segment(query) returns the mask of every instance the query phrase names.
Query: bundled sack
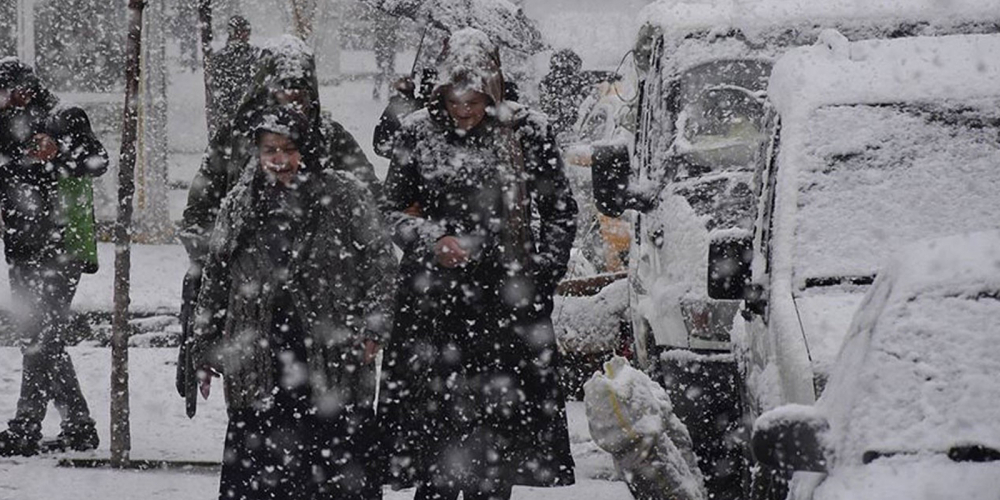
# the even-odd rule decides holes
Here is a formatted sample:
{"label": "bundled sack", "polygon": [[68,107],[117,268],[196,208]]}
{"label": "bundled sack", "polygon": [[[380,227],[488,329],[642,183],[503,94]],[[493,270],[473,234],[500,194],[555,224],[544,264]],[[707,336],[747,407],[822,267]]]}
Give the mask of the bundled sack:
{"label": "bundled sack", "polygon": [[672,404],[665,390],[646,375],[632,367],[626,359],[617,356],[604,365],[604,373],[597,372],[584,386],[586,411],[591,435],[598,445],[613,456],[617,468],[623,475],[633,495],[638,500],[707,500],[703,477],[697,465],[688,430],[673,413]]}

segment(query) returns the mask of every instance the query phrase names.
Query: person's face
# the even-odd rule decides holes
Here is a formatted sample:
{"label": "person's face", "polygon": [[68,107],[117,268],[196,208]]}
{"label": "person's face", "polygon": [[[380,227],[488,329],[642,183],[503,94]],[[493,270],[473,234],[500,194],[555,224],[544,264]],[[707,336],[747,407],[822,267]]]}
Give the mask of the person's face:
{"label": "person's face", "polygon": [[262,132],[259,139],[259,151],[261,167],[271,180],[279,182],[285,186],[290,186],[301,167],[301,155],[296,144],[287,136],[270,132]]}
{"label": "person's face", "polygon": [[302,114],[308,116],[311,110],[311,103],[309,93],[305,89],[291,88],[286,88],[282,87],[275,90],[272,94],[275,102],[280,105],[289,107]]}
{"label": "person's face", "polygon": [[31,89],[20,87],[15,87],[11,89],[0,89],[0,110],[11,108],[26,107],[31,101],[35,93]]}
{"label": "person's face", "polygon": [[229,33],[229,38],[235,42],[246,43],[248,42],[251,34],[251,31],[248,29],[231,29]]}
{"label": "person's face", "polygon": [[455,122],[458,129],[464,131],[469,131],[481,123],[485,117],[490,100],[486,94],[474,91],[458,91],[451,89],[445,93],[445,103],[447,111],[451,117]]}

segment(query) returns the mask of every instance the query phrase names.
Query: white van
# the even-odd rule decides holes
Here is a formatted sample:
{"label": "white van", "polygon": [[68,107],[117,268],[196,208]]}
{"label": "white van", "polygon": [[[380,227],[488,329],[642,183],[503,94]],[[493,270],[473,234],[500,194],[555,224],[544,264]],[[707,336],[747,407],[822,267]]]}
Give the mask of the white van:
{"label": "white van", "polygon": [[899,247],[923,239],[1000,228],[1000,66],[995,59],[1000,47],[1000,35],[947,36],[849,42],[837,33],[827,33],[820,44],[790,51],[775,64],[768,89],[777,124],[758,177],[759,207],[753,242],[752,290],[744,306],[745,327],[733,331],[745,387],[746,412],[752,417],[785,403],[812,404],[822,391],[855,312],[883,262]]}
{"label": "white van", "polygon": [[775,60],[790,49],[816,43],[825,29],[834,28],[851,40],[947,35],[954,33],[993,33],[1000,30],[1000,0],[870,0],[831,0],[820,2],[804,0],[661,0],[644,9],[637,58],[646,73],[640,99],[635,153],[631,163],[595,162],[594,189],[600,210],[615,217],[630,209],[633,230],[629,261],[629,307],[636,362],[666,386],[680,417],[690,429],[711,493],[730,498],[749,488],[744,447],[746,376],[737,368],[732,334],[742,320],[740,312],[749,275],[752,245],[760,191],[760,165],[767,164],[778,125],[768,102],[767,85]]}

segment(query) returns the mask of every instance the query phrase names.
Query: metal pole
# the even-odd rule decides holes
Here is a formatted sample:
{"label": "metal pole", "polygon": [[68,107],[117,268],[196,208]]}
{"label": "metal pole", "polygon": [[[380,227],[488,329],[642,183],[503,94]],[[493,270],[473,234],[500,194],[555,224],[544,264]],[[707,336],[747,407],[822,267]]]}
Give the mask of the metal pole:
{"label": "metal pole", "polygon": [[130,448],[128,346],[129,328],[128,317],[130,285],[130,252],[133,206],[138,118],[142,15],[146,3],[142,0],[129,0],[129,30],[127,40],[126,90],[124,116],[119,166],[118,211],[114,234],[116,254],[115,260],[114,311],[112,327],[111,422],[111,463],[113,467],[122,468],[128,464]]}
{"label": "metal pole", "polygon": [[212,43],[213,39],[212,22],[212,9],[211,0],[200,0],[198,9],[199,23],[203,61],[205,89],[205,102],[206,118],[210,141],[214,138],[215,132],[213,125],[212,115],[214,108],[213,89],[214,87],[211,68],[213,55]]}

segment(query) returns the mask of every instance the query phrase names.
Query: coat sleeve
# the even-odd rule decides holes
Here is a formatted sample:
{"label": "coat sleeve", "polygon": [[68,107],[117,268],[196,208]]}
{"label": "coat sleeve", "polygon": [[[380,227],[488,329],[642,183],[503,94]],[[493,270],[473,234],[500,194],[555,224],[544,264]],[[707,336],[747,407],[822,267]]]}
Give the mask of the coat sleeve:
{"label": "coat sleeve", "polygon": [[210,144],[204,156],[200,167],[191,185],[188,195],[187,204],[184,211],[179,235],[187,251],[191,261],[204,263],[208,252],[208,239],[212,232],[221,205],[227,191],[227,165],[230,160],[228,149],[230,130],[226,127],[216,133],[215,138]]}
{"label": "coat sleeve", "polygon": [[391,160],[394,142],[402,127],[402,119],[409,114],[423,106],[416,98],[403,95],[395,94],[390,97],[389,102],[382,114],[374,130],[373,139],[373,148],[378,155]]}
{"label": "coat sleeve", "polygon": [[533,258],[534,272],[540,283],[553,290],[566,273],[569,256],[575,237],[578,208],[565,173],[564,166],[552,129],[544,119],[529,120],[529,124],[522,128],[522,143],[526,152],[529,189],[533,206],[537,210],[541,228],[536,235],[536,253]]}
{"label": "coat sleeve", "polygon": [[404,128],[401,132],[395,143],[385,185],[385,197],[382,207],[386,222],[389,225],[394,242],[408,253],[429,252],[437,240],[446,235],[445,228],[417,214],[422,200],[422,181],[414,151],[417,140],[412,130]]}
{"label": "coat sleeve", "polygon": [[59,145],[59,152],[53,163],[59,165],[65,174],[74,177],[96,177],[104,174],[107,170],[109,163],[108,153],[93,131],[90,121],[85,111],[77,107],[71,107],[53,114],[47,127],[49,134]]}
{"label": "coat sleeve", "polygon": [[203,366],[210,366],[221,373],[223,366],[218,347],[223,337],[231,285],[230,271],[227,263],[215,253],[206,258],[193,321],[193,335],[186,340],[191,354],[192,365],[187,368],[198,369]]}
{"label": "coat sleeve", "polygon": [[365,318],[364,335],[368,338],[381,342],[387,341],[392,324],[391,317],[393,307],[396,260],[391,240],[375,201],[372,196],[362,190],[359,196],[355,197],[357,201],[351,214],[353,241],[358,257],[359,290],[363,295],[359,313]]}
{"label": "coat sleeve", "polygon": [[377,199],[382,195],[382,186],[375,173],[374,168],[353,136],[340,124],[328,118],[324,118],[324,135],[330,154],[330,169],[351,173],[366,186]]}

